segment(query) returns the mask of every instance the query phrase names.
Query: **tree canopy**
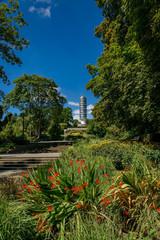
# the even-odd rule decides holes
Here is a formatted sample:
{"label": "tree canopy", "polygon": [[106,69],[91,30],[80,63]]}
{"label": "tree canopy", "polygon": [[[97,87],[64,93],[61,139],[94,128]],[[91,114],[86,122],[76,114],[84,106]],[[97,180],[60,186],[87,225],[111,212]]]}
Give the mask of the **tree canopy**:
{"label": "tree canopy", "polygon": [[99,26],[95,28],[95,35],[100,38],[104,46],[104,51],[97,61],[96,65],[87,64],[88,73],[93,77],[86,86],[87,90],[91,90],[94,95],[100,99],[92,111],[95,118],[101,125],[108,126],[115,123],[118,127],[125,127],[127,129],[137,126],[139,134],[149,132],[159,132],[160,112],[160,66],[159,68],[160,60],[160,37],[159,33],[160,27],[160,6],[159,1],[155,0],[156,1],[146,0],[148,1],[138,0],[135,1],[125,0],[118,1],[114,0],[97,0],[96,3],[103,11],[104,20]]}
{"label": "tree canopy", "polygon": [[[5,60],[7,63],[11,63],[12,65],[17,64],[20,66],[22,63],[20,59],[17,55],[17,50],[22,50],[23,48],[28,46],[29,42],[19,35],[20,28],[28,24],[23,20],[23,15],[19,10],[19,5],[18,1],[12,0],[7,0],[7,3],[1,2],[0,5],[0,54],[1,58]],[[5,71],[4,66],[0,65],[0,78],[4,83],[9,82],[8,78]]]}
{"label": "tree canopy", "polygon": [[39,137],[41,132],[42,125],[41,123],[48,120],[52,115],[52,119],[58,119],[61,112],[62,112],[64,103],[66,103],[66,99],[58,92],[58,86],[52,79],[48,79],[42,76],[33,75],[29,75],[23,74],[22,76],[12,82],[16,85],[10,93],[6,95],[3,102],[4,103],[4,107],[6,110],[10,106],[16,107],[22,111],[25,111],[25,114],[29,116],[30,122],[34,122],[34,126],[37,130],[37,137]]}

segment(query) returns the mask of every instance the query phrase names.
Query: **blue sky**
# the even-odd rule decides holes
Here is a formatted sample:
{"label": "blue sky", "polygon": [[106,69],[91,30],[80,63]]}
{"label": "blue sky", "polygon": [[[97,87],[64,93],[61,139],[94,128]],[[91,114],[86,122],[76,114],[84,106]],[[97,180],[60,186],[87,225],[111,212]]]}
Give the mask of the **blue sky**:
{"label": "blue sky", "polygon": [[[88,111],[88,119],[93,117],[89,113],[92,107],[98,100],[93,96],[91,92],[85,90],[85,86],[91,77],[88,74],[86,67],[86,63],[95,64],[98,57],[100,57],[103,50],[103,46],[99,39],[94,36],[94,28],[100,24],[103,20],[101,12],[93,0],[20,0],[19,3],[20,11],[24,14],[24,18],[28,25],[29,26],[21,28],[20,34],[28,40],[31,41],[29,47],[16,54],[20,57],[23,63],[21,67],[3,63],[6,71],[11,82],[20,76],[24,73],[28,75],[34,74],[43,76],[54,80],[60,88],[60,92],[67,98],[67,103],[64,107],[71,107],[74,118],[78,118],[78,103],[81,95],[85,95],[87,99]],[[12,84],[8,86],[1,83],[1,89],[6,93],[10,92],[13,89],[14,85]],[[11,109],[12,113],[18,110]]]}

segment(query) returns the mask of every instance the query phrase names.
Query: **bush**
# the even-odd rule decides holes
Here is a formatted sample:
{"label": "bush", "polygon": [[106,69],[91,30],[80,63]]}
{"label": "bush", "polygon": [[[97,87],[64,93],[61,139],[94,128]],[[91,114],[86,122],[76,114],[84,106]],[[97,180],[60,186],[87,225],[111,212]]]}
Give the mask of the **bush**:
{"label": "bush", "polygon": [[52,140],[59,140],[61,135],[62,131],[61,127],[59,123],[54,122],[52,123],[51,124],[48,129],[48,131],[47,131]]}
{"label": "bush", "polygon": [[96,121],[92,120],[89,124],[87,128],[87,131],[85,131],[89,134],[94,134],[96,136],[101,138],[105,136],[106,132],[105,128],[100,127]]}
{"label": "bush", "polygon": [[141,156],[142,157],[140,158],[145,157],[146,161],[150,162],[150,161],[158,164],[160,160],[160,150],[158,146],[154,145],[144,145],[139,143],[125,142],[121,142],[114,140],[107,140],[103,141],[99,142],[101,143],[91,144],[90,147],[91,151],[94,156],[104,156],[104,157],[108,156],[112,159],[113,163],[118,170],[121,170],[127,167],[127,166],[131,166],[133,160],[137,154]]}

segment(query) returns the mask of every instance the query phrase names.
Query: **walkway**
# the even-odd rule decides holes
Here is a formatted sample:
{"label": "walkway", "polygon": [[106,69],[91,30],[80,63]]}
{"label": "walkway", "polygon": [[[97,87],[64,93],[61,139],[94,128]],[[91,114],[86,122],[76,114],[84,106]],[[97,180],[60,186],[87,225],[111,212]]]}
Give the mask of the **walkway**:
{"label": "walkway", "polygon": [[8,153],[2,154],[0,154],[0,178],[5,177],[3,176],[7,177],[21,173],[31,168],[36,168],[37,166],[41,166],[57,159],[60,157],[62,151],[68,148],[71,143],[72,145],[72,142],[56,141],[57,142],[54,141],[50,142],[44,142],[34,143],[26,145],[21,146],[15,149],[10,149]]}

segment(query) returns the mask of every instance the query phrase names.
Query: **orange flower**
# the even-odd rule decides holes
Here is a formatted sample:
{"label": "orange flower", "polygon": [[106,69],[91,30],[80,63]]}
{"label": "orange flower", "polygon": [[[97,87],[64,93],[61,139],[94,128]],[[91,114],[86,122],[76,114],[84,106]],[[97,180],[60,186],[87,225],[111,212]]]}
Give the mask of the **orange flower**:
{"label": "orange flower", "polygon": [[122,186],[122,183],[120,181],[120,186]]}
{"label": "orange flower", "polygon": [[31,187],[34,183],[32,180],[30,183]]}
{"label": "orange flower", "polygon": [[55,185],[54,183],[51,188],[52,190],[55,186]]}
{"label": "orange flower", "polygon": [[86,170],[88,170],[88,166],[87,166],[83,168]]}
{"label": "orange flower", "polygon": [[107,175],[109,174],[104,174],[105,177],[109,176]]}
{"label": "orange flower", "polygon": [[88,187],[88,183],[86,181],[83,185],[83,186]]}
{"label": "orange flower", "polygon": [[96,217],[95,217],[98,223],[99,221],[100,223],[100,218]]}
{"label": "orange flower", "polygon": [[65,187],[65,191],[69,190],[67,189],[69,188]]}
{"label": "orange flower", "polygon": [[50,172],[52,169],[52,167],[50,167],[49,170]]}
{"label": "orange flower", "polygon": [[160,214],[160,207],[155,209],[157,210],[155,211],[158,211]]}
{"label": "orange flower", "polygon": [[23,171],[22,176],[25,176],[25,173]]}
{"label": "orange flower", "polygon": [[42,225],[41,228],[39,225],[38,227],[39,233],[42,229]]}
{"label": "orange flower", "polygon": [[106,166],[104,165],[102,166],[100,166],[100,168],[104,168]]}
{"label": "orange flower", "polygon": [[125,211],[125,214],[128,215],[129,215],[129,213],[126,209]]}
{"label": "orange flower", "polygon": [[99,182],[99,179],[96,179],[96,184],[99,184],[100,180]]}
{"label": "orange flower", "polygon": [[77,206],[77,208],[80,208],[81,206],[82,205],[78,203]]}
{"label": "orange flower", "polygon": [[76,160],[77,165],[79,162],[79,160]]}
{"label": "orange flower", "polygon": [[70,165],[73,165],[73,163],[74,162],[70,161]]}
{"label": "orange flower", "polygon": [[154,208],[155,208],[154,204],[152,202],[151,207]]}
{"label": "orange flower", "polygon": [[48,211],[52,210],[52,207],[50,206],[48,206]]}
{"label": "orange flower", "polygon": [[156,183],[158,184],[155,186],[159,187],[160,185],[160,183]]}
{"label": "orange flower", "polygon": [[49,179],[53,181],[54,181],[53,175],[52,177],[50,174]]}
{"label": "orange flower", "polygon": [[81,166],[84,162],[84,160],[83,160],[80,162]]}

